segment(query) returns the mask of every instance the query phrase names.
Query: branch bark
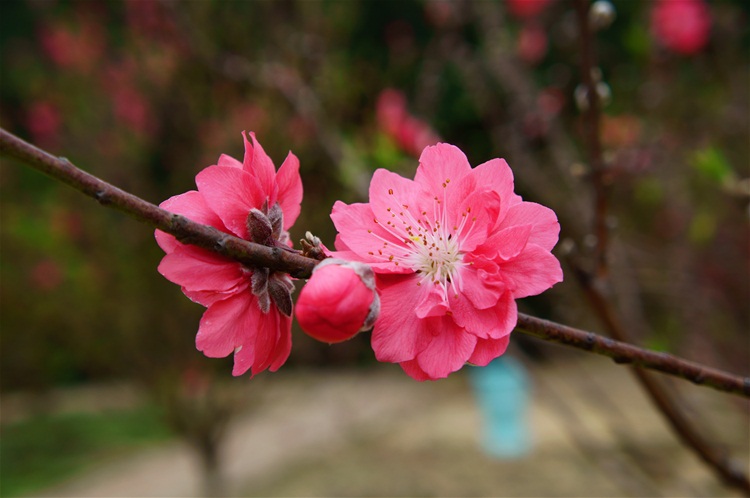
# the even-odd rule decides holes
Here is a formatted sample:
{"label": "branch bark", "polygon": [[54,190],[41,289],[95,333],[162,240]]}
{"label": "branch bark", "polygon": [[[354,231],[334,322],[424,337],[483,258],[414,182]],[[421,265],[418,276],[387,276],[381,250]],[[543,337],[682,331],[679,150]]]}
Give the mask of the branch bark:
{"label": "branch bark", "polygon": [[[136,219],[175,236],[181,242],[198,246],[250,266],[265,267],[288,273],[297,278],[308,278],[318,261],[302,255],[295,251],[286,251],[257,244],[229,235],[214,228],[194,222],[184,217],[165,210],[77,168],[66,159],[54,156],[0,128],[0,153],[18,160],[86,194],[105,206],[120,210]],[[642,348],[585,331],[519,313],[517,330],[545,340],[610,357],[619,363],[628,363],[652,369],[722,391],[750,398],[750,378],[718,370],[671,355]]]}
{"label": "branch bark", "polygon": [[303,256],[294,251],[269,247],[244,240],[220,231],[212,227],[194,222],[183,216],[169,212],[130,193],[124,191],[76,167],[65,158],[54,156],[46,152],[0,128],[0,153],[15,158],[93,198],[102,205],[121,211],[140,221],[173,235],[181,242],[198,246],[250,266],[266,267],[287,273],[297,278],[307,278],[318,261]]}

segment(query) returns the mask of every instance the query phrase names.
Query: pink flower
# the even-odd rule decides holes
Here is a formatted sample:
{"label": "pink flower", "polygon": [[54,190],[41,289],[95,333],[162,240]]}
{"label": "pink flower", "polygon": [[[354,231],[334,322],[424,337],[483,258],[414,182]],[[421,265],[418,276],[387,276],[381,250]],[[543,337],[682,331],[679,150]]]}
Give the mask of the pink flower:
{"label": "pink flower", "polygon": [[527,19],[533,18],[539,16],[552,1],[553,0],[507,0],[506,4],[509,12],[514,16],[518,18]]}
{"label": "pink flower", "polygon": [[335,204],[331,215],[339,234],[336,241],[339,257],[368,263],[376,273],[381,309],[372,334],[372,345],[378,360],[399,363],[407,374],[418,380],[442,378],[459,369],[467,362],[482,366],[504,353],[517,319],[515,299],[540,293],[563,279],[560,264],[550,251],[558,240],[559,224],[553,211],[536,203],[525,202],[514,193],[512,172],[504,160],[494,159],[472,169],[463,153],[454,146],[441,143],[423,150],[414,182],[382,169],[376,171],[370,184],[369,203],[347,205],[340,201]]}
{"label": "pink flower", "polygon": [[708,7],[703,0],[657,0],[651,12],[651,25],[652,31],[657,40],[666,48],[680,54],[691,55],[701,51],[708,42],[711,20]]}
{"label": "pink flower", "polygon": [[519,38],[517,44],[517,52],[520,58],[529,65],[534,66],[543,60],[546,55],[548,47],[547,36],[543,28],[534,22],[529,22],[524,24],[519,34]]}
{"label": "pink flower", "polygon": [[406,97],[401,91],[389,88],[382,91],[379,96],[376,106],[376,112],[378,124],[381,130],[387,135],[404,151],[415,156],[421,152],[426,146],[435,144],[439,140],[438,136],[427,123],[411,115],[408,110]]}
{"label": "pink flower", "polygon": [[[288,275],[261,268],[251,268],[191,245],[183,245],[170,235],[156,230],[156,241],[166,253],[158,269],[167,279],[181,286],[184,294],[194,301],[208,308],[201,319],[195,345],[209,357],[224,357],[234,352],[233,375],[241,375],[251,368],[252,376],[266,369],[275,371],[287,360],[291,346],[292,282]],[[252,144],[244,134],[245,154],[243,163],[224,154],[220,157],[217,165],[209,166],[196,176],[197,190],[175,196],[163,202],[161,207],[241,238],[270,246],[290,245],[288,230],[300,213],[302,190],[298,159],[290,152],[278,171],[251,131]]]}
{"label": "pink flower", "polygon": [[349,339],[361,331],[371,329],[379,312],[379,299],[375,290],[375,279],[371,268],[365,264],[332,258],[327,258],[317,265],[311,277],[302,289],[297,301],[295,314],[302,330],[315,339],[329,343],[341,342]]}

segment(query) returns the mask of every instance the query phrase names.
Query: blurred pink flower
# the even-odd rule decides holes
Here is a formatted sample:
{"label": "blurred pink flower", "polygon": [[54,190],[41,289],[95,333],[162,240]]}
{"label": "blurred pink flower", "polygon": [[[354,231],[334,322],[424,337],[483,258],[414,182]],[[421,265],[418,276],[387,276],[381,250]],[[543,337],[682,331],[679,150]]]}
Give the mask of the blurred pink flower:
{"label": "blurred pink flower", "polygon": [[683,55],[692,55],[702,50],[708,42],[710,33],[711,19],[707,4],[702,0],[656,0],[651,12],[651,29],[654,36],[663,46],[670,50]]}
{"label": "blurred pink flower", "polygon": [[406,97],[402,92],[390,88],[382,91],[378,98],[376,112],[378,124],[382,131],[387,135],[404,151],[415,156],[419,154],[426,146],[436,144],[440,138],[427,123],[411,115],[408,110]]}
{"label": "blurred pink flower", "polygon": [[349,339],[361,331],[371,329],[379,311],[379,299],[375,290],[375,279],[371,268],[365,264],[332,258],[327,258],[317,265],[311,277],[302,289],[296,304],[295,316],[303,331],[315,339],[329,343],[341,342]]}
{"label": "blurred pink flower", "polygon": [[39,39],[43,50],[54,63],[64,69],[74,69],[84,72],[89,71],[102,57],[105,45],[101,26],[96,21],[82,15],[75,29],[71,29],[61,24],[47,25],[41,27],[39,31]]}
{"label": "blurred pink flower", "polygon": [[29,276],[31,282],[36,289],[43,291],[51,291],[56,289],[63,283],[64,277],[63,271],[58,263],[50,259],[44,259],[34,266]]}
{"label": "blurred pink flower", "polygon": [[526,63],[533,66],[537,64],[543,60],[547,52],[548,47],[547,36],[543,28],[534,22],[523,23],[525,24],[520,31],[517,46],[518,57]]}
{"label": "blurred pink flower", "polygon": [[[224,357],[234,352],[233,375],[241,375],[251,368],[252,376],[266,369],[275,371],[287,360],[291,346],[292,282],[288,275],[263,268],[251,268],[195,246],[181,244],[172,236],[157,230],[155,235],[159,246],[167,253],[159,266],[159,272],[169,280],[181,286],[184,294],[192,300],[208,308],[201,319],[195,345],[209,357]],[[245,152],[243,163],[224,154],[220,157],[217,165],[209,166],[196,176],[197,190],[175,196],[163,202],[161,207],[244,239],[270,246],[290,245],[288,230],[300,213],[302,190],[298,159],[290,152],[278,171],[251,131],[249,140],[244,134]]]}
{"label": "blurred pink flower", "polygon": [[56,105],[49,101],[44,100],[34,102],[27,111],[26,116],[26,124],[35,142],[43,146],[53,146],[56,142],[58,138],[62,121],[59,110]]}
{"label": "blurred pink flower", "polygon": [[527,19],[535,17],[541,14],[544,10],[553,0],[506,0],[507,7],[510,14],[518,18]]}
{"label": "blurred pink flower", "polygon": [[339,201],[334,205],[331,217],[339,233],[336,240],[337,256],[343,259],[367,262],[375,271],[382,307],[372,333],[372,345],[378,360],[399,363],[407,374],[418,380],[442,378],[459,369],[467,362],[482,366],[504,353],[517,319],[515,299],[540,293],[563,279],[560,264],[550,251],[558,239],[559,225],[554,211],[535,203],[525,202],[515,193],[512,172],[504,160],[494,159],[472,169],[465,155],[455,146],[441,143],[423,150],[414,182],[382,169],[376,171],[370,185],[370,203],[348,205]]}

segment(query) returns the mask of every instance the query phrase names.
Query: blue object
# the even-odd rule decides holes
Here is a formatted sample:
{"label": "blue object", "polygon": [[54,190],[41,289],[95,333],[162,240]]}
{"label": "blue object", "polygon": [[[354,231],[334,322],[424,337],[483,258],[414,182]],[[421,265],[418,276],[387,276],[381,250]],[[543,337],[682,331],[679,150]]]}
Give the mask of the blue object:
{"label": "blue object", "polygon": [[485,367],[470,367],[470,378],[480,410],[483,422],[481,441],[484,451],[492,456],[500,458],[517,458],[528,454],[531,448],[531,438],[529,421],[530,383],[523,365],[512,357],[503,356],[494,360]]}

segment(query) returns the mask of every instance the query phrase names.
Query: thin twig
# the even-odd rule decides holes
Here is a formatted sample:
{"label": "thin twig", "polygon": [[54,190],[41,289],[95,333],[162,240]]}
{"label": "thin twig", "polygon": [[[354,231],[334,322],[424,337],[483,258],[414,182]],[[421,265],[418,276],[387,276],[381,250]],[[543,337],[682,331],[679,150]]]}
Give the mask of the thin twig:
{"label": "thin twig", "polygon": [[583,113],[585,135],[595,199],[593,227],[593,232],[596,238],[595,253],[595,261],[596,273],[600,278],[606,275],[608,268],[607,262],[609,231],[607,224],[608,208],[608,193],[606,173],[600,136],[601,116],[601,105],[597,89],[597,83],[592,75],[595,65],[595,59],[594,48],[589,20],[589,1],[576,0],[575,5],[580,36],[581,72],[582,85],[586,89],[587,107]]}
{"label": "thin twig", "polygon": [[[171,213],[114,186],[73,166],[68,160],[56,157],[30,144],[0,128],[0,153],[13,157],[97,200],[103,205],[117,209],[141,221],[173,235],[183,242],[199,246],[250,266],[263,266],[289,273],[298,278],[307,278],[316,264],[316,260],[291,252],[282,251],[246,241],[219,231],[212,227],[193,222],[182,216]],[[750,379],[685,360],[681,358],[649,350],[584,331],[519,313],[518,330],[542,339],[610,357],[620,363],[636,364],[722,391],[750,397]]]}
{"label": "thin twig", "polygon": [[[589,21],[589,2],[585,0],[574,0],[580,38],[582,83],[587,91],[588,105],[584,113],[585,140],[592,172],[591,178],[595,194],[594,209],[594,233],[596,237],[594,271],[589,273],[572,258],[568,258],[574,274],[581,285],[593,311],[597,314],[611,336],[618,341],[630,342],[630,335],[603,290],[609,283],[607,249],[609,235],[607,226],[608,192],[600,135],[601,110],[593,76],[594,62],[594,42]],[[725,483],[742,491],[745,495],[750,496],[750,481],[743,471],[735,466],[728,456],[706,440],[688,419],[670,394],[638,364],[634,363],[632,370],[638,381],[670,425],[678,437],[718,474]]]}

